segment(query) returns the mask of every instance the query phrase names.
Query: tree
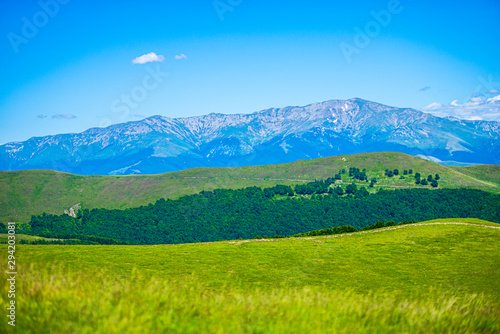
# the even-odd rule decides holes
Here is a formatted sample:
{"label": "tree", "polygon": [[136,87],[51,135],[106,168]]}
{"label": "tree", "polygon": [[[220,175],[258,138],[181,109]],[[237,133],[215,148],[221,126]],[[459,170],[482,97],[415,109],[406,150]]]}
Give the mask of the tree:
{"label": "tree", "polygon": [[337,180],[341,180],[341,174],[335,174],[335,179]]}
{"label": "tree", "polygon": [[425,186],[429,184],[428,183],[426,179],[422,179],[420,182],[420,184]]}
{"label": "tree", "polygon": [[408,173],[411,174],[413,174],[413,170],[411,169],[409,169]]}
{"label": "tree", "polygon": [[349,184],[346,188],[346,193],[349,194],[355,194],[357,190],[357,186],[353,183],[351,184]]}
{"label": "tree", "polygon": [[421,174],[417,172],[414,177],[417,178],[421,178]]}
{"label": "tree", "polygon": [[408,173],[408,170],[405,169],[403,173],[405,175],[409,174]]}
{"label": "tree", "polygon": [[356,190],[355,198],[363,198],[369,196],[369,193],[363,185],[357,192]]}
{"label": "tree", "polygon": [[393,171],[387,170],[386,172],[386,176],[391,177],[395,176],[394,175]]}
{"label": "tree", "polygon": [[428,175],[427,180],[429,182],[431,182],[433,179],[432,175]]}
{"label": "tree", "polygon": [[439,174],[435,174],[435,180],[439,180],[440,178]]}
{"label": "tree", "polygon": [[333,190],[335,190],[335,194],[336,193],[340,196],[342,196],[344,193],[343,189],[339,186],[338,186]]}
{"label": "tree", "polygon": [[394,169],[393,174],[397,176],[398,174],[399,176],[399,170],[398,169]]}
{"label": "tree", "polygon": [[264,196],[267,198],[272,198],[274,195],[274,190],[270,188],[265,188],[264,191]]}
{"label": "tree", "polygon": [[435,180],[434,179],[431,183],[431,186],[435,188],[438,187],[438,182]]}

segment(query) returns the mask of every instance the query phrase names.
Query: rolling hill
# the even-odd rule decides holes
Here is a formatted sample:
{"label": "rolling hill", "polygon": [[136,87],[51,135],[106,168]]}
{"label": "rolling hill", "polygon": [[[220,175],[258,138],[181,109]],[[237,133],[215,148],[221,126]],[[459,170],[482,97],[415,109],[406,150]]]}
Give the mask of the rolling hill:
{"label": "rolling hill", "polygon": [[[59,214],[78,203],[84,208],[90,209],[95,208],[121,209],[146,205],[162,198],[173,198],[219,188],[229,188],[234,189],[252,186],[267,187],[279,184],[289,185],[333,177],[340,169],[354,167],[367,169],[369,178],[374,177],[378,179],[376,187],[394,188],[399,187],[415,187],[412,177],[408,177],[404,180],[383,177],[385,169],[411,169],[424,175],[439,173],[441,177],[439,188],[467,187],[500,193],[500,166],[496,165],[461,167],[445,166],[409,155],[391,152],[380,152],[338,156],[308,160],[301,160],[291,163],[274,165],[227,168],[198,168],[177,172],[155,175],[111,176],[82,176],[46,170],[36,170],[0,172],[0,221],[28,221],[32,214],[48,213]],[[343,179],[344,185],[352,181]]]}

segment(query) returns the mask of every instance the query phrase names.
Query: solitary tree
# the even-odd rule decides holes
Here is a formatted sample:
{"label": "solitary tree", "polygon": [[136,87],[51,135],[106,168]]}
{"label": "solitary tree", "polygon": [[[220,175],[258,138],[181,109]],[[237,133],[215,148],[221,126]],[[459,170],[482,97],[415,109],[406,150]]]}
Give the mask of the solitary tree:
{"label": "solitary tree", "polygon": [[431,182],[433,179],[432,175],[428,175],[427,180],[429,182]]}
{"label": "solitary tree", "polygon": [[434,179],[431,183],[431,186],[435,188],[436,187],[438,187],[438,182],[435,180]]}
{"label": "solitary tree", "polygon": [[397,176],[398,174],[399,176],[399,170],[398,169],[394,169],[393,174]]}
{"label": "solitary tree", "polygon": [[426,186],[424,185],[428,185],[428,183],[426,179],[422,179],[420,182],[420,184]]}
{"label": "solitary tree", "polygon": [[411,169],[409,169],[408,173],[411,174],[413,174],[413,170]]}
{"label": "solitary tree", "polygon": [[439,180],[440,178],[439,174],[435,174],[435,180]]}

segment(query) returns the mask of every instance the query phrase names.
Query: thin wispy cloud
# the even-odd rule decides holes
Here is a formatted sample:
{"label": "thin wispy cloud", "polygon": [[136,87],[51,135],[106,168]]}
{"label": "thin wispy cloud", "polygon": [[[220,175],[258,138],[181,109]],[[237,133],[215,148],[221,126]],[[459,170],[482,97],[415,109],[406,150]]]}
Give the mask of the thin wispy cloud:
{"label": "thin wispy cloud", "polygon": [[187,56],[185,54],[181,53],[180,55],[175,55],[174,58],[176,60],[187,59]]}
{"label": "thin wispy cloud", "polygon": [[56,114],[52,116],[52,119],[73,119],[78,118],[75,115],[71,114]]}
{"label": "thin wispy cloud", "polygon": [[495,89],[489,91],[486,95],[481,95],[475,94],[462,104],[457,99],[447,104],[443,104],[436,102],[434,102],[422,108],[422,110],[430,113],[436,116],[443,117],[452,116],[460,119],[473,120],[500,121],[500,91]]}
{"label": "thin wispy cloud", "polygon": [[418,90],[419,92],[423,92],[427,91],[432,87],[428,86],[426,86]]}
{"label": "thin wispy cloud", "polygon": [[36,117],[41,119],[46,118],[47,118],[47,115],[41,114],[37,115]]}
{"label": "thin wispy cloud", "polygon": [[133,65],[134,64],[143,64],[153,62],[162,62],[166,59],[165,58],[163,55],[159,55],[155,54],[157,53],[151,52],[138,57],[132,60]]}

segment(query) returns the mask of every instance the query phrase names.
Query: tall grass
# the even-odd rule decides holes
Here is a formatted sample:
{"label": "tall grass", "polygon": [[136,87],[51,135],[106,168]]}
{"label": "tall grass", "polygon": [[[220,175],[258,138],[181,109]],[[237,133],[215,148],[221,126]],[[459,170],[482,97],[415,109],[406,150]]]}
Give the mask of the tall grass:
{"label": "tall grass", "polygon": [[[30,266],[19,271],[17,300],[18,310],[15,331],[4,319],[0,325],[0,331],[4,333],[215,333],[436,333],[494,333],[500,331],[500,307],[498,302],[484,295],[464,294],[459,296],[446,292],[432,291],[424,297],[385,292],[359,294],[350,290],[331,290],[319,287],[281,288],[263,290],[252,288],[243,290],[232,287],[209,289],[200,281],[188,278],[175,281],[165,277],[148,277],[135,270],[127,278],[121,278],[109,271],[71,272],[56,266]],[[6,284],[2,280],[2,304],[6,305]]]}
{"label": "tall grass", "polygon": [[[496,333],[500,332],[500,255],[499,230],[475,225],[413,225],[400,229],[332,238],[324,237],[281,239],[275,242],[235,242],[157,246],[43,246],[21,245],[16,248],[17,279],[16,286],[16,328],[7,325],[6,310],[1,314],[0,333]],[[0,282],[0,303],[7,306],[7,281],[3,278]],[[0,268],[7,268],[7,254],[1,251]]]}

